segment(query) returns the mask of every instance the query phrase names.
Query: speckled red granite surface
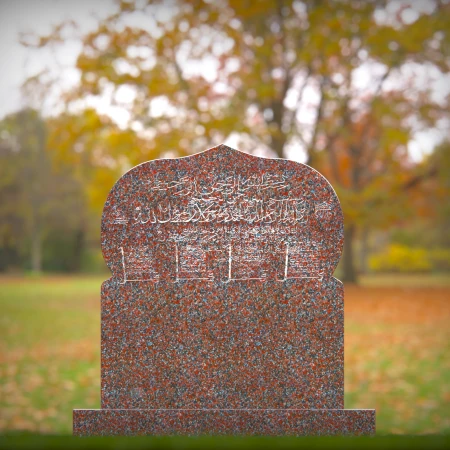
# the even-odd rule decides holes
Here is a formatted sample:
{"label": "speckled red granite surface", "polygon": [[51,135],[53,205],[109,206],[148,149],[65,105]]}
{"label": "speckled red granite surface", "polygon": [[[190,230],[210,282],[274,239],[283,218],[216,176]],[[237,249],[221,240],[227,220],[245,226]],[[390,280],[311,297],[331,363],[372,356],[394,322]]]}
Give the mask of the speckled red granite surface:
{"label": "speckled red granite surface", "polygon": [[373,410],[343,410],[343,286],[332,275],[343,249],[343,218],[339,202],[330,184],[314,169],[295,162],[254,157],[222,145],[190,157],[144,163],[127,172],[115,185],[108,197],[102,219],[102,247],[104,258],[114,275],[102,285],[101,396],[102,410],[74,410],[74,434],[196,434],[201,433],[262,434],[369,434],[375,431],[375,414]]}
{"label": "speckled red granite surface", "polygon": [[194,435],[205,434],[286,435],[366,435],[375,433],[375,410],[302,410],[290,409],[278,410],[256,409],[251,410],[241,409],[236,410],[224,409],[184,410],[180,409],[172,410],[140,410],[136,409],[114,410],[102,409],[104,410],[74,410],[74,435],[138,435],[153,434],[157,435],[178,434]]}

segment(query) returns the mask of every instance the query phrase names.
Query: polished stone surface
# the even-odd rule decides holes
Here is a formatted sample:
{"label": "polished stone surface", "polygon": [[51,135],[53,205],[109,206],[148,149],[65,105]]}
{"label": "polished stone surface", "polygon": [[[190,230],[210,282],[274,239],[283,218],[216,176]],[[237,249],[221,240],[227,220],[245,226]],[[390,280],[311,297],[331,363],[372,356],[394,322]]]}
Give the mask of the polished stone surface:
{"label": "polished stone surface", "polygon": [[343,315],[342,286],[339,281],[330,278],[321,282],[315,279],[259,282],[254,280],[236,281],[224,284],[219,288],[209,281],[188,282],[128,283],[124,285],[112,282],[104,283],[102,296],[102,408],[221,408],[268,408],[343,408]]}
{"label": "polished stone surface", "polygon": [[74,410],[74,434],[81,436],[86,435],[173,435],[177,434],[194,435],[226,435],[230,434],[249,435],[292,435],[296,436],[309,435],[375,435],[375,410],[341,410],[325,409],[310,410],[290,409],[278,410],[256,409],[241,409],[237,410],[227,409],[200,410],[180,409],[173,410],[155,409],[140,410],[136,409],[112,410]]}
{"label": "polished stone surface", "polygon": [[372,410],[343,411],[343,349],[344,329],[343,286],[332,275],[343,249],[343,216],[336,194],[324,177],[310,167],[287,160],[258,158],[221,145],[199,154],[184,158],[151,161],[133,168],[118,181],[108,196],[102,219],[102,247],[104,258],[114,275],[102,285],[101,396],[102,410],[74,411],[74,433],[79,435],[98,434],[246,433],[279,434],[369,434],[374,432],[375,416]]}

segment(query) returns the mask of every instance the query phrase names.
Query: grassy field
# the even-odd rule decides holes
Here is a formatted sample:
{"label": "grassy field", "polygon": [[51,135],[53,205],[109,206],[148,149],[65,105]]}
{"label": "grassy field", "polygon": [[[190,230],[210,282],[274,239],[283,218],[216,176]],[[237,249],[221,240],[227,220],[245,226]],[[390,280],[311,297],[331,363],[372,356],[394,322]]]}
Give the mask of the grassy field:
{"label": "grassy field", "polygon": [[[364,279],[362,287],[346,286],[345,385],[346,391],[345,408],[377,408],[377,434],[421,434],[450,432],[450,285],[448,278],[380,277]],[[100,311],[99,304],[101,279],[85,277],[47,277],[35,278],[0,278],[0,303],[2,313],[0,319],[0,433],[16,431],[69,434],[72,426],[72,408],[100,408]]]}

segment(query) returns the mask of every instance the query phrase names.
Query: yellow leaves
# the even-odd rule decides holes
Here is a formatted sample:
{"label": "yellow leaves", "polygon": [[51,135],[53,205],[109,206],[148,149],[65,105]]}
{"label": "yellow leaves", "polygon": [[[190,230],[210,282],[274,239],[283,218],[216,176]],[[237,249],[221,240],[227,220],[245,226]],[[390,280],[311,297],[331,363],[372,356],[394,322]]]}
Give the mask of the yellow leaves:
{"label": "yellow leaves", "polygon": [[89,57],[83,53],[77,58],[76,67],[81,70],[79,71],[86,72],[90,72],[94,73],[96,71],[97,67],[97,59],[95,58]]}
{"label": "yellow leaves", "polygon": [[229,4],[231,8],[235,12],[236,16],[248,20],[250,19],[257,20],[262,16],[265,16],[275,11],[277,7],[277,3],[273,0],[246,1],[238,0],[230,0]]}
{"label": "yellow leaves", "polygon": [[353,224],[358,224],[363,222],[366,218],[367,212],[365,209],[366,197],[359,192],[336,185],[335,189],[341,204],[344,214],[344,218],[346,225]]}
{"label": "yellow leaves", "polygon": [[398,244],[391,244],[386,250],[381,253],[372,255],[369,260],[369,265],[372,270],[380,272],[403,272],[407,273],[414,272],[428,272],[433,269],[436,270],[445,270],[450,268],[450,250],[444,249],[430,249],[411,247]]}
{"label": "yellow leaves", "polygon": [[49,125],[50,129],[48,143],[50,153],[55,162],[76,172],[83,185],[91,207],[100,212],[110,190],[119,177],[127,170],[135,165],[158,156],[160,149],[151,150],[148,141],[138,137],[135,132],[129,129],[122,130],[108,118],[100,115],[93,109],[87,109],[78,114],[72,114],[62,115],[52,120]]}
{"label": "yellow leaves", "polygon": [[106,168],[102,168],[101,170],[96,170],[89,181],[89,184],[86,185],[86,191],[89,199],[89,203],[93,209],[97,211],[101,211],[106,200],[107,196],[109,192],[112,188],[119,177],[117,173]]}
{"label": "yellow leaves", "polygon": [[385,127],[382,132],[383,134],[380,142],[380,146],[387,147],[394,147],[402,145],[406,145],[409,141],[411,136],[409,130],[400,128],[391,128]]}
{"label": "yellow leaves", "polygon": [[391,244],[386,254],[372,255],[369,262],[371,270],[380,271],[405,271],[409,272],[414,271],[428,271],[432,268],[427,256],[425,249],[415,249],[396,244]]}
{"label": "yellow leaves", "polygon": [[131,12],[135,10],[135,6],[133,1],[121,0],[120,3],[120,10],[123,12]]}

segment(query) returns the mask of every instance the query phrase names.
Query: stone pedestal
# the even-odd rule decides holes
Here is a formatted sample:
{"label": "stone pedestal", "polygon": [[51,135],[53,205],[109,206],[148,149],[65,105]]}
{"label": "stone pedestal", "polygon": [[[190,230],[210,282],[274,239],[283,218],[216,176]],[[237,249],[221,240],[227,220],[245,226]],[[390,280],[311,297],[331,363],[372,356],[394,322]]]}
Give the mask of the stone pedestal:
{"label": "stone pedestal", "polygon": [[296,436],[311,435],[375,435],[375,410],[295,410],[264,410],[260,409],[236,410],[109,410],[102,410],[74,410],[74,435],[80,436],[97,435],[204,435],[292,435]]}

